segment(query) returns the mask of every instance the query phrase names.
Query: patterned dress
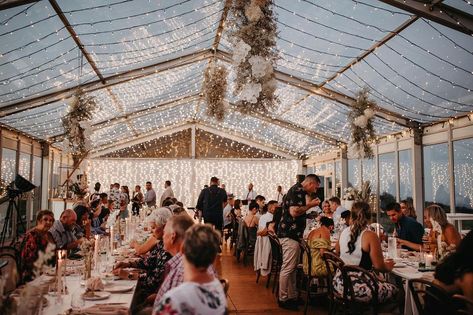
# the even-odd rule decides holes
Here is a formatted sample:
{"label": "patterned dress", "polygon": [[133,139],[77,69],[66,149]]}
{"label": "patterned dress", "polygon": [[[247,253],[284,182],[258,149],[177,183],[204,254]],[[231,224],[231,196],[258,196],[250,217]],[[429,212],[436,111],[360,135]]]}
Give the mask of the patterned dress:
{"label": "patterned dress", "polygon": [[[33,280],[34,276],[33,269],[34,271],[34,262],[38,259],[38,255],[39,251],[45,252],[47,247],[48,243],[54,243],[52,235],[48,232],[42,232],[35,228],[34,228],[25,235],[21,252],[22,268],[22,276],[23,282],[27,282]],[[53,257],[49,263],[54,264],[55,259]]]}
{"label": "patterned dress", "polygon": [[136,267],[145,270],[146,272],[140,276],[140,282],[145,286],[144,290],[150,292],[155,293],[161,285],[164,275],[165,264],[167,263],[172,256],[164,250],[163,243],[162,241],[159,241],[156,246],[152,249],[148,255],[138,261]]}

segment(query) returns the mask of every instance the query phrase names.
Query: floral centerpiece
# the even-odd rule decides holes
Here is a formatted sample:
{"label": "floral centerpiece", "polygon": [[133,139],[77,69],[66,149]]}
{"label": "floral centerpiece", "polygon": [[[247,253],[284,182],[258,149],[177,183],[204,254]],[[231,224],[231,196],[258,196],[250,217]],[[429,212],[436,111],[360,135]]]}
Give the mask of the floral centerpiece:
{"label": "floral centerpiece", "polygon": [[344,201],[344,206],[347,210],[351,210],[352,205],[356,201],[362,201],[368,203],[370,203],[371,195],[371,185],[370,181],[364,181],[361,185],[361,189],[358,189],[354,187],[351,187],[345,188],[344,193],[342,198],[345,202]]}
{"label": "floral centerpiece", "polygon": [[80,245],[80,247],[81,253],[84,259],[84,269],[85,267],[84,274],[84,280],[86,280],[90,278],[91,277],[93,252],[92,250],[93,248],[93,241],[89,240],[85,237]]}

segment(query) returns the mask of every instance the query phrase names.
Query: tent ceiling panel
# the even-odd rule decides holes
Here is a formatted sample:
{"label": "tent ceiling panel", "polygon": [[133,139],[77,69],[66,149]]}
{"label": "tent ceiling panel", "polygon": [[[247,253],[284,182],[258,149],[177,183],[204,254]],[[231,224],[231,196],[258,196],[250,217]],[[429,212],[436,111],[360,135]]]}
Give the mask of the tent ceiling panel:
{"label": "tent ceiling panel", "polygon": [[63,131],[62,123],[60,118],[66,114],[67,108],[64,101],[49,104],[45,106],[18,113],[4,118],[0,118],[0,123],[10,126],[36,137],[44,139],[52,135],[62,133]]}
{"label": "tent ceiling panel", "polygon": [[[318,96],[310,96],[289,111],[282,115],[282,119],[305,126],[311,130],[321,132],[341,141],[345,141],[350,138],[350,125],[348,119],[349,110],[345,106],[329,101]],[[402,130],[399,126],[376,117],[373,124],[378,135],[390,134]]]}
{"label": "tent ceiling panel", "polygon": [[97,130],[92,134],[91,139],[93,147],[97,147],[114,143],[118,141],[123,139],[130,138],[135,134],[130,130],[128,125],[124,123],[120,123],[122,124],[117,124],[112,126],[106,127],[101,128]]}
{"label": "tent ceiling panel", "polygon": [[[78,58],[78,48],[48,2],[41,1],[32,5],[18,7],[0,12],[0,20],[4,23],[0,23],[0,66],[0,106],[5,106],[31,97],[35,97],[57,91],[77,85],[80,66]],[[97,78],[89,64],[84,63],[80,79],[81,83]],[[27,7],[30,8],[23,13],[17,14]]]}
{"label": "tent ceiling panel", "polygon": [[146,133],[154,130],[158,128],[171,125],[180,123],[184,121],[191,120],[195,114],[196,109],[197,105],[197,101],[192,101],[194,102],[185,103],[171,108],[167,110],[139,117],[139,118],[131,120],[130,122],[135,128],[139,133]]}
{"label": "tent ceiling panel", "polygon": [[430,21],[418,20],[413,26],[407,29],[335,80],[329,86],[343,93],[353,96],[353,92],[365,86],[369,86],[373,98],[377,100],[380,106],[399,112],[408,117],[423,122],[433,121],[471,111],[473,107],[473,66],[469,60],[473,51],[473,41],[467,35],[454,31]]}
{"label": "tent ceiling panel", "polygon": [[320,150],[334,147],[319,140],[262,120],[257,118],[257,116],[246,115],[236,111],[230,111],[223,122],[218,122],[214,119],[209,117],[205,114],[205,103],[200,108],[197,119],[206,123],[210,123],[217,128],[219,127],[237,132],[247,138],[259,141],[272,146],[279,147],[297,154],[306,154],[320,149]]}
{"label": "tent ceiling panel", "polygon": [[85,47],[91,54],[101,72],[106,76],[141,67],[174,58],[180,55],[195,52],[203,48],[210,48],[213,42],[223,8],[222,1],[214,0],[203,2],[195,0],[166,1],[150,2],[146,0],[112,2],[103,0],[69,1],[59,1],[59,3],[74,29],[82,41]]}

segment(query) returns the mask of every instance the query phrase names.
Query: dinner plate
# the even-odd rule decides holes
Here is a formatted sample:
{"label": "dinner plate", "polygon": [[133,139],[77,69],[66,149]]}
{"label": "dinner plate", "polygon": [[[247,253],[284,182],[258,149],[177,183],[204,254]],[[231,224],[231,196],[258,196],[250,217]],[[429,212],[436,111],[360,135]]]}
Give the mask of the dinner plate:
{"label": "dinner plate", "polygon": [[89,296],[85,294],[83,294],[83,299],[86,300],[94,301],[97,300],[103,300],[109,298],[111,294],[110,292],[102,291],[95,291],[93,296]]}
{"label": "dinner plate", "polygon": [[133,285],[114,284],[107,286],[105,286],[104,291],[112,293],[123,293],[131,291],[134,287],[134,285]]}
{"label": "dinner plate", "polygon": [[402,268],[408,266],[403,262],[396,262],[394,266],[394,268]]}

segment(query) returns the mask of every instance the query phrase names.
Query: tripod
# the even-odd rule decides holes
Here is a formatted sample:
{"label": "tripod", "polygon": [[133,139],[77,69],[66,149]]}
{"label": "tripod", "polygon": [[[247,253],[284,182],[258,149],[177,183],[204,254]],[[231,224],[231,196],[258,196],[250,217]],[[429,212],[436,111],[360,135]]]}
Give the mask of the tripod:
{"label": "tripod", "polygon": [[[23,229],[23,231],[26,231],[24,223],[19,211],[18,200],[19,195],[10,195],[9,198],[9,202],[6,216],[5,217],[4,224],[0,236],[0,246],[4,245],[9,228],[10,224],[12,224],[13,220],[13,214],[15,209],[16,213],[17,222]],[[15,236],[16,237],[12,238],[11,245],[19,238],[18,225],[15,232]]]}

